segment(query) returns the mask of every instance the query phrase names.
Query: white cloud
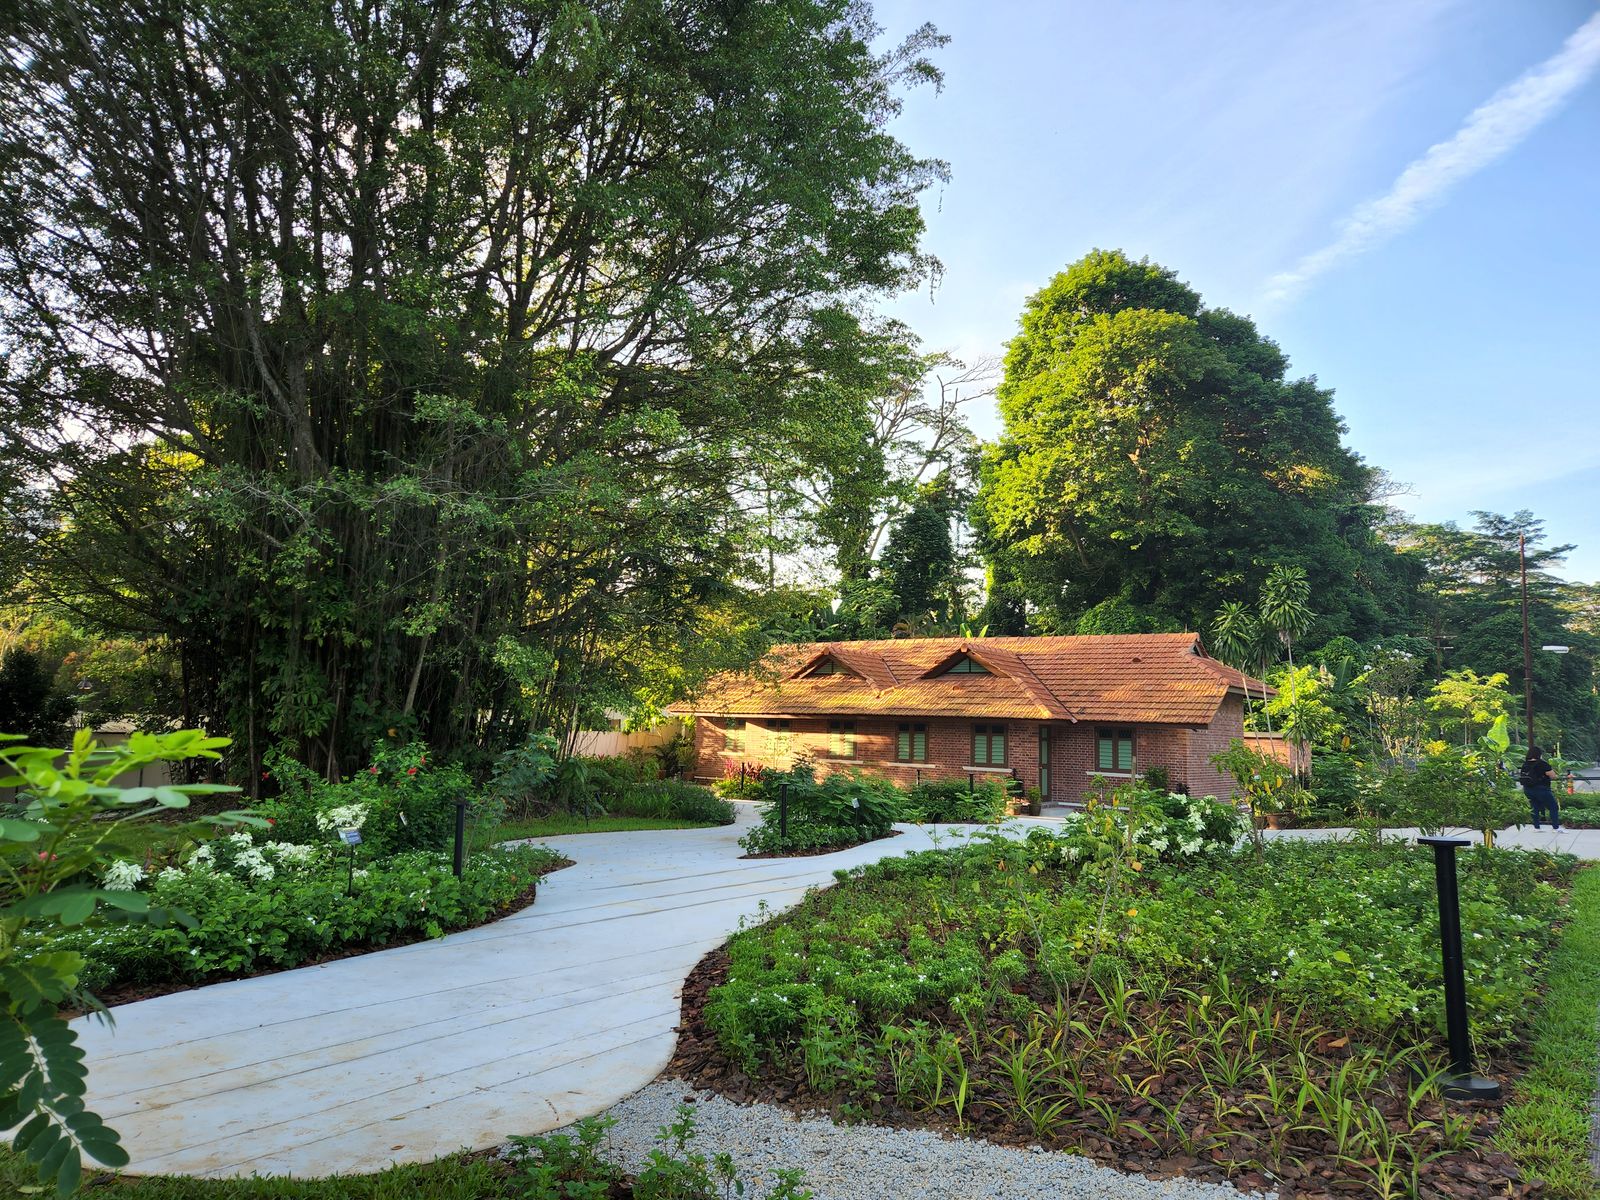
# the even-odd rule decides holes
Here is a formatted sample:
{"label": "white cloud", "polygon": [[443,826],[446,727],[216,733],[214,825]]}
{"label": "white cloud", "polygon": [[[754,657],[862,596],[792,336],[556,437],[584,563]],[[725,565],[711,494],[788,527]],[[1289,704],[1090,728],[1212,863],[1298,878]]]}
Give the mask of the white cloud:
{"label": "white cloud", "polygon": [[1403,170],[1386,194],[1359,207],[1341,223],[1337,238],[1268,281],[1265,299],[1270,303],[1287,299],[1340,262],[1367,249],[1415,222],[1425,211],[1441,202],[1453,187],[1516,147],[1600,69],[1600,12],[1569,36],[1558,52],[1494,94],[1488,101],[1473,111],[1452,138],[1431,147]]}

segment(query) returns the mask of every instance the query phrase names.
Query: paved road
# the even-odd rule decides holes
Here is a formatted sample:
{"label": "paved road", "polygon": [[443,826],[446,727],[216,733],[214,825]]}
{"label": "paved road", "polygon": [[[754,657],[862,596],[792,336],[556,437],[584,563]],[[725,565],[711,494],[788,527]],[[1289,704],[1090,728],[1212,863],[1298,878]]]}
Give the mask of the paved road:
{"label": "paved road", "polygon": [[[497,923],[441,939],[321,965],[156,998],[117,1008],[115,1029],[79,1020],[90,1069],[89,1105],[122,1134],[135,1173],[229,1176],[260,1174],[315,1176],[377,1169],[545,1131],[606,1108],[656,1078],[673,1053],[682,981],[699,958],[761,909],[788,907],[839,868],[930,847],[930,832],[912,827],[898,837],[830,855],[786,860],[740,861],[736,838],[754,820],[752,806],[741,805],[738,825],[717,829],[544,838],[576,861],[543,882],[536,905]],[[948,843],[970,831],[947,828],[933,835]]]}
{"label": "paved road", "polygon": [[[736,839],[754,818],[751,806],[740,805],[737,825],[719,829],[588,835],[544,840],[576,861],[544,882],[536,905],[497,923],[441,939],[321,965],[156,998],[118,1008],[114,1030],[87,1019],[77,1021],[90,1066],[90,1105],[122,1134],[136,1173],[232,1176],[259,1174],[310,1176],[369,1171],[556,1128],[614,1104],[654,1079],[672,1056],[682,982],[694,964],[746,919],[793,904],[837,869],[965,838],[971,828],[906,829],[902,836],[826,856],[784,860],[741,861]],[[1600,831],[1551,832],[1508,831],[1501,844],[1556,848],[1600,859]],[[1329,837],[1339,831],[1278,832],[1277,837]]]}

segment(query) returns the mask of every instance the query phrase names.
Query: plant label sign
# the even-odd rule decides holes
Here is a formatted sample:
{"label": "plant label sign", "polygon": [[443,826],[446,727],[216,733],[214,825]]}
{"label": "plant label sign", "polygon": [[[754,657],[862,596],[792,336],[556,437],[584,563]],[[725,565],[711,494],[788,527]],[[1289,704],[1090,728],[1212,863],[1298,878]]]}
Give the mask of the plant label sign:
{"label": "plant label sign", "polygon": [[360,830],[351,828],[339,830],[339,836],[344,843],[352,847],[361,844],[363,839]]}

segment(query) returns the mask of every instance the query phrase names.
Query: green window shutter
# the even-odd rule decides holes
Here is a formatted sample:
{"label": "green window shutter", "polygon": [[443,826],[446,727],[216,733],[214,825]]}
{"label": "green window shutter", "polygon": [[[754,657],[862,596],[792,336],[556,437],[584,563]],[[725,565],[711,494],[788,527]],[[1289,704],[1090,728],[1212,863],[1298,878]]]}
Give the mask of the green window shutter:
{"label": "green window shutter", "polygon": [[974,726],[973,737],[972,760],[975,765],[988,765],[989,745],[986,726]]}
{"label": "green window shutter", "polygon": [[927,748],[925,726],[916,726],[913,733],[913,751],[912,756],[915,761],[927,761]]}
{"label": "green window shutter", "polygon": [[1097,746],[1097,769],[1104,771],[1115,770],[1115,740],[1114,735],[1103,732],[1098,735]]}
{"label": "green window shutter", "polygon": [[898,761],[910,761],[912,757],[912,735],[908,726],[902,725],[898,729],[896,755]]}
{"label": "green window shutter", "polygon": [[1119,731],[1117,750],[1117,771],[1132,771],[1134,759],[1134,747],[1132,731]]}
{"label": "green window shutter", "polygon": [[1003,766],[1007,762],[1006,749],[1006,730],[1004,726],[996,726],[991,729],[990,742],[990,765]]}

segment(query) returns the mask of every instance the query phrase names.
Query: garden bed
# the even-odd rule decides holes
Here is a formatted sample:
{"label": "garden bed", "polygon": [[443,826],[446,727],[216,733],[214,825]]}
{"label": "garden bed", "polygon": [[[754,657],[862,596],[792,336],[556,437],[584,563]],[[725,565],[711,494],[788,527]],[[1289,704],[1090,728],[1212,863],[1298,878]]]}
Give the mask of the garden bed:
{"label": "garden bed", "polygon": [[[175,979],[152,983],[115,985],[97,992],[94,998],[107,1009],[227,981],[269,975],[305,967],[311,967],[430,940],[435,935],[413,928],[398,933],[384,941],[368,941],[349,943],[289,964],[257,963],[250,969],[231,973],[223,972],[195,981]],[[449,926],[443,933],[461,932],[500,920],[523,910],[535,903],[538,890],[537,881],[509,900],[476,920]],[[542,865],[537,879],[572,865],[572,860],[557,857]],[[84,1014],[81,1009],[64,1010],[62,1015],[69,1018]]]}
{"label": "garden bed", "polygon": [[[1427,1195],[1481,1198],[1540,1194],[1495,1140],[1500,1118],[1498,1105],[1446,1106],[1420,1078],[1440,1063],[1431,859],[1402,847],[1273,846],[1259,864],[1250,850],[1180,867],[1139,862],[1130,880],[1061,870],[1045,835],[1010,853],[1001,845],[901,859],[866,868],[777,921],[741,934],[703,961],[687,982],[673,1074],[738,1100],[764,1100],[851,1119],[960,1132],[1007,1144],[1078,1150],[1103,1164],[1159,1178],[1178,1175],[1295,1195],[1400,1194],[1414,1182]],[[1515,1078],[1527,1051],[1517,1038],[1535,1004],[1567,863],[1545,855],[1498,851],[1463,856],[1463,906],[1476,1037],[1500,1079]]]}
{"label": "garden bed", "polygon": [[49,948],[83,955],[82,986],[109,1003],[122,1003],[208,984],[281,971],[432,938],[492,921],[533,902],[541,877],[570,862],[553,850],[532,845],[472,855],[461,878],[453,876],[449,855],[432,851],[410,851],[362,860],[354,865],[331,848],[269,842],[254,844],[247,835],[238,834],[206,844],[183,864],[147,874],[132,865],[115,881],[143,892],[153,907],[187,914],[190,923],[124,923],[59,932],[50,939]]}

